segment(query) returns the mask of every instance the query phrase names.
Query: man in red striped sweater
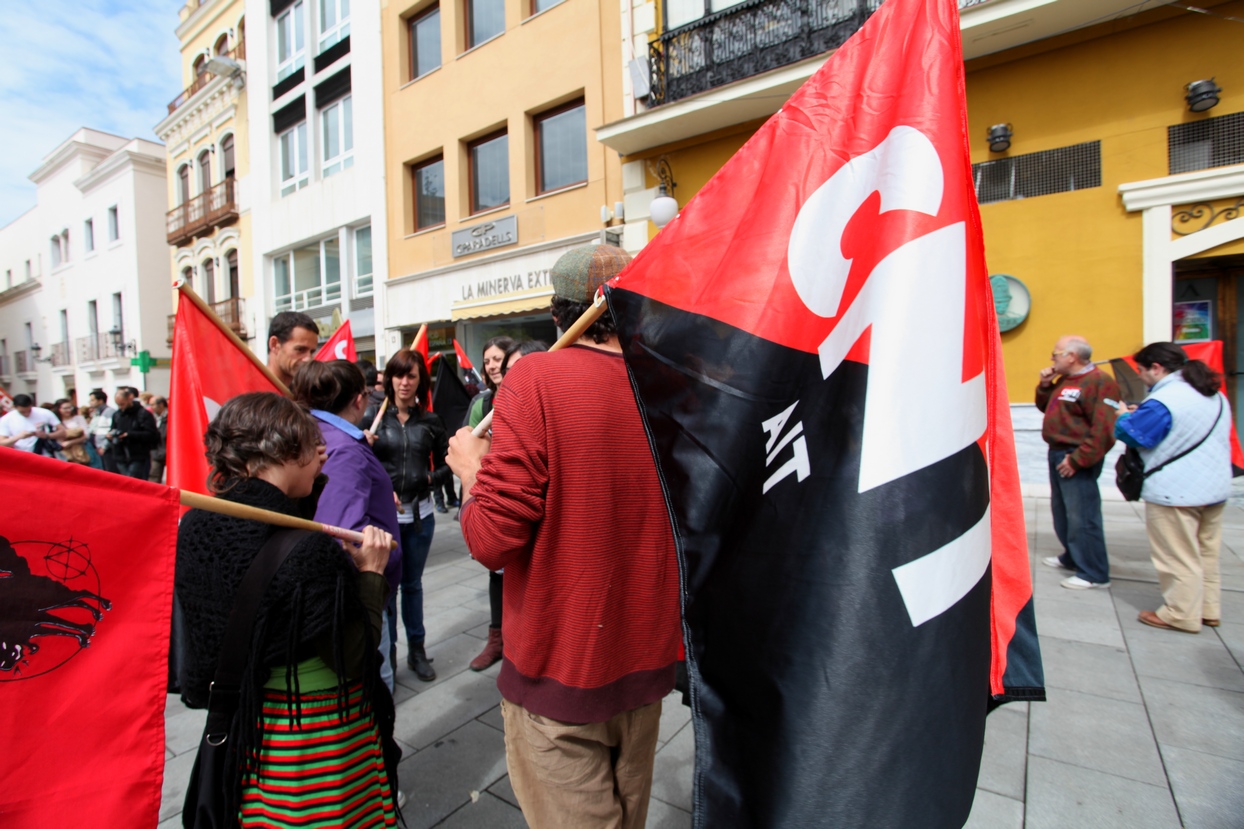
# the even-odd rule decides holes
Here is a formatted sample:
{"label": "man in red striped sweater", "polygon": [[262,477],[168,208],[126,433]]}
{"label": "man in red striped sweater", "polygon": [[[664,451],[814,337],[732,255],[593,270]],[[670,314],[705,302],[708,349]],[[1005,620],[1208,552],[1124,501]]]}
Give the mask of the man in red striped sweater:
{"label": "man in red striped sweater", "polygon": [[[678,567],[669,516],[609,311],[574,345],[556,352],[531,354],[516,364],[496,396],[491,443],[463,429],[451,440],[448,461],[469,495],[459,518],[471,554],[492,571],[505,567],[503,630],[504,654],[498,680],[505,723],[507,767],[519,803],[531,827],[643,827],[646,820],[662,698],[672,690],[680,632]],[[600,245],[574,249],[560,258],[551,271],[553,317],[564,331],[586,311],[598,287],[618,273],[630,258],[619,248]]]}

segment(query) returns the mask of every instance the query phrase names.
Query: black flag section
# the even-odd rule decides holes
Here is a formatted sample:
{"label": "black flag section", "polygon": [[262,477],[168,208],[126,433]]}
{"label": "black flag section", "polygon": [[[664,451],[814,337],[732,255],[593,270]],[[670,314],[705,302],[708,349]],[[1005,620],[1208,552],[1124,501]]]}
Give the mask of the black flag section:
{"label": "black flag section", "polygon": [[731,326],[615,287],[608,294],[674,523],[679,552],[696,748],[694,805],[696,827],[961,827],[969,815],[980,759],[990,681],[990,572],[948,610],[914,627],[892,571],[948,544],[978,524],[989,509],[989,482],[984,456],[976,444],[918,471],[865,492],[858,492],[862,428],[868,366],[848,361],[824,379],[817,355],[781,346]]}
{"label": "black flag section", "polygon": [[437,361],[436,380],[432,396],[433,411],[441,417],[451,437],[466,421],[470,402],[470,398],[454,367],[449,365],[447,360],[443,358]]}

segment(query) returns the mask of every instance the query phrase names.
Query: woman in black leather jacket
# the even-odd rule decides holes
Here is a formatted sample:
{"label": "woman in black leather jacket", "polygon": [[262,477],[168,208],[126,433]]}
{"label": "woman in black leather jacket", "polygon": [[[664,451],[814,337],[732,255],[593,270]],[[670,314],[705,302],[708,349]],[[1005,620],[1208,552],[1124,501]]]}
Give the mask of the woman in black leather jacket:
{"label": "woman in black leather jacket", "polygon": [[[441,418],[427,409],[430,398],[430,379],[420,354],[404,348],[388,359],[384,373],[384,386],[388,405],[376,430],[373,450],[390,476],[399,505],[399,522],[402,565],[400,608],[408,645],[407,664],[420,680],[431,681],[437,677],[425,653],[424,640],[422,575],[433,536],[435,525],[432,491],[453,475],[445,462],[448,445],[448,435]],[[391,641],[396,642],[396,612],[391,604],[389,615]]]}

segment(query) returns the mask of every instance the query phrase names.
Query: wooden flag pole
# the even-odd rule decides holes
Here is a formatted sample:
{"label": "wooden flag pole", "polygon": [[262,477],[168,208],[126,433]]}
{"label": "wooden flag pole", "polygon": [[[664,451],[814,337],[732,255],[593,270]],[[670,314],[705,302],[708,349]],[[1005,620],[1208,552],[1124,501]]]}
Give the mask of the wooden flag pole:
{"label": "wooden flag pole", "polygon": [[[574,344],[581,338],[586,330],[603,314],[607,307],[602,289],[597,294],[592,304],[574,324],[549,348],[550,352],[559,350]],[[495,409],[489,411],[471,433],[477,437],[481,437],[485,435],[490,427]]]}
{"label": "wooden flag pole", "polygon": [[[322,523],[295,517],[185,490],[179,490],[180,503],[185,506],[244,519],[254,520],[277,526],[325,533],[333,537],[361,544],[363,540],[362,533]],[[395,539],[390,545],[390,549],[396,549],[398,545]]]}
{"label": "wooden flag pole", "polygon": [[291,397],[290,391],[240,338],[210,307],[190,286],[183,282],[177,286],[183,299],[188,299],[200,309],[218,328],[227,337],[249,358],[284,396]]}

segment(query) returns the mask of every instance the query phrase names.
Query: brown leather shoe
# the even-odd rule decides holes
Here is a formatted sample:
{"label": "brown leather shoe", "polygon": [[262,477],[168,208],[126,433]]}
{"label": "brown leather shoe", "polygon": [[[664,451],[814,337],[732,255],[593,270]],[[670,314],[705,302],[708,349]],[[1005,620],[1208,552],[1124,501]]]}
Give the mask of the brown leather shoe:
{"label": "brown leather shoe", "polygon": [[483,671],[501,659],[503,654],[502,629],[490,627],[486,644],[478,656],[469,663],[470,669],[474,671]]}
{"label": "brown leather shoe", "polygon": [[1154,611],[1142,610],[1138,615],[1138,620],[1142,623],[1156,628],[1176,631],[1191,634],[1196,634],[1200,631],[1191,631],[1178,628],[1168,624],[1159,617]]}
{"label": "brown leather shoe", "polygon": [[1202,624],[1206,626],[1216,628],[1220,626],[1220,619],[1208,619],[1202,618]]}

